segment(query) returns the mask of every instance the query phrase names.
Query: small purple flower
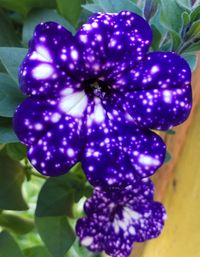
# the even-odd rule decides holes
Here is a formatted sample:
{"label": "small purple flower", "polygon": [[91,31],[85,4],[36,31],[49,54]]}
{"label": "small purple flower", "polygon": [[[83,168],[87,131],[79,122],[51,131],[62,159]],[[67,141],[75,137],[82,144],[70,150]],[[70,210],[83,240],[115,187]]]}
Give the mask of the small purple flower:
{"label": "small purple flower", "polygon": [[149,129],[158,129],[165,130],[181,123],[188,117],[191,107],[191,72],[186,61],[176,54],[169,52],[161,52],[147,53],[152,41],[152,33],[149,25],[142,17],[130,12],[124,11],[118,14],[108,14],[98,13],[89,18],[88,22],[82,26],[74,36],[60,25],[53,22],[42,23],[37,26],[30,44],[29,51],[20,68],[19,77],[21,89],[28,97],[17,109],[14,119],[14,127],[17,135],[22,142],[28,146],[28,157],[33,166],[44,175],[55,176],[65,173],[76,163],[80,161],[90,183],[96,186],[124,186],[151,175],[162,165],[165,155],[165,145],[161,138]]}
{"label": "small purple flower", "polygon": [[157,237],[161,233],[166,217],[166,213],[162,204],[153,201],[154,188],[152,182],[148,179],[144,179],[133,186],[129,186],[123,190],[118,189],[108,191],[104,191],[98,188],[96,188],[91,198],[86,201],[84,206],[85,212],[87,216],[78,220],[76,227],[76,232],[82,245],[86,246],[90,250],[96,252],[104,251],[113,257],[128,257],[131,251],[134,242],[140,242]]}

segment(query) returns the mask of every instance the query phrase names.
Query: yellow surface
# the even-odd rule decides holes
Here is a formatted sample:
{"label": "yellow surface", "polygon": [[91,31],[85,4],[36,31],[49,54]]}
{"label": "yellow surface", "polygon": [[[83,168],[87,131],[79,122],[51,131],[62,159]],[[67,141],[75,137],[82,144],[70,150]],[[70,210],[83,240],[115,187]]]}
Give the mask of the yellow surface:
{"label": "yellow surface", "polygon": [[189,130],[185,145],[175,169],[175,174],[173,182],[171,183],[165,198],[164,203],[168,213],[168,218],[166,222],[166,225],[162,234],[159,238],[148,242],[141,257],[200,257],[200,107],[198,107],[193,121]]}

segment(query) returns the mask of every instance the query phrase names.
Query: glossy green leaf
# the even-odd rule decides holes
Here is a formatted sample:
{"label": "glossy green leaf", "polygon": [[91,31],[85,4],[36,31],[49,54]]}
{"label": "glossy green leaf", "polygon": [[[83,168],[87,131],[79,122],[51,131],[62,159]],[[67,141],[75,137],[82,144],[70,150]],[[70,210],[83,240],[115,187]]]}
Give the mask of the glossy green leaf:
{"label": "glossy green leaf", "polygon": [[155,25],[152,25],[151,28],[152,28],[153,36],[153,41],[151,46],[154,51],[159,50],[160,43],[162,36],[162,34],[161,33]]}
{"label": "glossy green leaf", "polygon": [[180,46],[182,41],[181,42],[181,37],[178,33],[174,31],[170,31],[170,34],[172,42],[172,48],[171,50],[175,52],[177,52],[177,50],[178,50]]}
{"label": "glossy green leaf", "polygon": [[10,20],[1,9],[0,11],[0,26],[1,30],[0,37],[0,46],[18,46],[20,45],[20,41],[11,22]]}
{"label": "glossy green leaf", "polygon": [[0,47],[0,59],[2,63],[5,67],[7,71],[14,81],[18,84],[18,73],[19,67],[27,52],[27,50],[26,48],[8,47]]}
{"label": "glossy green leaf", "polygon": [[99,5],[97,4],[85,4],[81,6],[86,10],[87,10],[92,13],[100,12],[104,12],[103,8]]}
{"label": "glossy green leaf", "polygon": [[200,51],[200,41],[197,43],[196,43],[188,45],[189,46],[185,49],[184,50],[184,54],[195,53],[199,51]]}
{"label": "glossy green leaf", "polygon": [[156,0],[145,0],[144,12],[144,16],[148,22],[153,16],[154,16],[157,10],[158,5],[158,1]]}
{"label": "glossy green leaf", "polygon": [[64,257],[64,256],[73,243],[75,239],[75,236],[73,231],[69,224],[67,219],[66,216],[59,216],[57,217],[36,217],[36,225],[41,238],[45,244],[47,248],[52,255],[54,257]]}
{"label": "glossy green leaf", "polygon": [[57,5],[55,5],[55,0],[22,0],[18,1],[14,0],[0,0],[0,7],[3,7],[7,9],[15,11],[21,14],[25,15],[33,8],[53,8]]}
{"label": "glossy green leaf", "polygon": [[19,141],[15,133],[14,132],[12,125],[12,119],[8,118],[0,117],[0,144],[3,144],[17,142]]}
{"label": "glossy green leaf", "polygon": [[172,158],[171,154],[168,152],[166,152],[165,160],[164,163],[165,163],[169,162]]}
{"label": "glossy green leaf", "polygon": [[193,10],[190,15],[191,22],[193,22],[199,19],[200,19],[200,6],[198,6],[194,9]]}
{"label": "glossy green leaf", "polygon": [[169,135],[175,135],[176,133],[177,132],[171,129],[168,130],[164,132]]}
{"label": "glossy green leaf", "polygon": [[109,1],[101,0],[94,1],[99,4],[99,5],[104,11],[105,12],[114,13],[119,12],[125,10],[134,12],[140,15],[143,13],[141,11],[134,2],[130,0],[111,0]]}
{"label": "glossy green leaf", "polygon": [[56,0],[59,13],[69,21],[70,23],[76,27],[77,26],[77,22],[79,18],[81,11],[81,5],[85,3],[85,0],[75,0],[71,1],[61,0]]}
{"label": "glossy green leaf", "polygon": [[34,224],[32,220],[22,217],[18,216],[20,215],[11,214],[3,212],[3,213],[0,214],[0,227],[2,227],[6,229],[8,229],[15,233],[20,234],[25,234],[29,232],[34,229]]}
{"label": "glossy green leaf", "polygon": [[184,10],[177,4],[175,0],[160,0],[161,6],[161,13],[160,20],[165,27],[170,30],[175,30],[173,31],[179,32],[181,28],[181,17],[182,13]]}
{"label": "glossy green leaf", "polygon": [[20,143],[9,143],[11,144],[7,144],[6,147],[7,152],[10,158],[14,160],[19,161],[25,158],[26,156],[27,149],[26,146]]}
{"label": "glossy green leaf", "polygon": [[190,38],[195,38],[199,36],[200,38],[200,19],[196,21],[192,23],[192,24],[187,34],[189,37]]}
{"label": "glossy green leaf", "polygon": [[191,0],[176,0],[176,2],[180,7],[185,9],[189,11],[190,11],[192,7],[191,2]]}
{"label": "glossy green leaf", "polygon": [[24,257],[24,256],[19,247],[12,236],[6,231],[2,231],[0,234],[0,257]]}
{"label": "glossy green leaf", "polygon": [[198,59],[196,54],[183,54],[184,59],[187,61],[192,71],[194,71],[197,65],[197,61]]}
{"label": "glossy green leaf", "polygon": [[28,248],[24,250],[24,253],[25,257],[52,257],[48,251],[44,246],[33,246],[35,247]]}
{"label": "glossy green leaf", "polygon": [[83,180],[74,174],[69,173],[62,176],[49,178],[45,183],[42,188],[39,195],[37,204],[36,213],[37,216],[60,216],[65,215],[72,216],[72,208],[74,201],[77,201],[83,196],[85,184]]}
{"label": "glossy green leaf", "polygon": [[26,210],[28,207],[24,199],[23,198],[21,189],[23,181],[24,181],[24,172],[19,163],[9,158],[4,152],[5,151],[1,151],[0,154],[0,167],[1,165],[0,174],[0,209],[11,210]]}
{"label": "glossy green leaf", "polygon": [[45,9],[42,9],[38,10],[34,10],[31,12],[29,14],[27,18],[24,23],[23,30],[23,41],[26,45],[32,37],[33,33],[34,30],[37,25],[42,22],[53,21],[58,23],[62,25],[67,29],[74,34],[75,32],[75,28],[65,19],[58,14],[56,10]]}
{"label": "glossy green leaf", "polygon": [[7,117],[12,117],[17,106],[21,103],[24,98],[24,97],[20,91],[16,86],[16,83],[6,74],[0,73],[0,116]]}

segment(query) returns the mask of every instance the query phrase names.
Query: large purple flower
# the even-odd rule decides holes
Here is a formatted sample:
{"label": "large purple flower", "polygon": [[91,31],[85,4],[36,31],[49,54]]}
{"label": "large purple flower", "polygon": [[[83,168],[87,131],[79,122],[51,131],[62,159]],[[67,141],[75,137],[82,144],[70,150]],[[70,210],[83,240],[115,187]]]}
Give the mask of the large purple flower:
{"label": "large purple flower", "polygon": [[126,185],[153,174],[163,163],[165,155],[165,145],[159,136],[149,129],[157,129],[165,130],[181,123],[188,117],[191,107],[191,73],[187,62],[176,54],[169,52],[161,52],[147,53],[152,40],[152,32],[147,22],[139,16],[126,10],[118,14],[106,14],[98,13],[91,17],[74,36],[60,25],[53,22],[42,23],[37,26],[30,44],[29,51],[20,68],[19,76],[21,89],[23,93],[29,96],[17,109],[14,119],[14,128],[20,140],[28,146],[28,157],[35,168],[43,174],[51,176],[56,176],[67,172],[76,162],[80,161],[89,181],[96,186],[121,186]]}
{"label": "large purple flower", "polygon": [[85,246],[90,250],[96,252],[104,251],[113,257],[128,257],[131,251],[134,242],[141,242],[156,237],[161,233],[166,215],[164,207],[159,203],[153,201],[154,188],[152,182],[148,179],[144,179],[133,186],[129,186],[123,190],[118,189],[106,191],[96,188],[91,198],[87,200],[84,206],[85,212],[87,216],[78,220],[76,227],[76,232],[80,239],[81,244]]}

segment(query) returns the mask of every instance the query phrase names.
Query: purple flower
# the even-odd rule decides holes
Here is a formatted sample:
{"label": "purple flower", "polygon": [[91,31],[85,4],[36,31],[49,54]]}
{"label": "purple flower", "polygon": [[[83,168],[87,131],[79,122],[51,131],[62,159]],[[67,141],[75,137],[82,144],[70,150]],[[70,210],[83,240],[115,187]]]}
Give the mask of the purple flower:
{"label": "purple flower", "polygon": [[113,257],[128,257],[131,251],[134,242],[141,242],[156,237],[161,233],[166,217],[166,213],[162,204],[153,201],[154,188],[152,182],[148,179],[144,179],[133,186],[130,186],[123,190],[117,189],[109,191],[104,191],[98,188],[95,189],[92,197],[85,202],[84,208],[87,216],[78,220],[76,227],[76,232],[82,245],[86,246],[90,250],[96,252],[104,251]]}
{"label": "purple flower", "polygon": [[151,175],[162,165],[165,155],[165,145],[160,137],[149,129],[157,129],[165,130],[181,123],[188,117],[191,107],[191,72],[186,61],[176,54],[169,52],[161,52],[147,53],[152,40],[152,33],[149,25],[142,17],[130,12],[124,11],[118,14],[106,14],[98,13],[89,18],[88,22],[82,26],[74,36],[60,25],[53,22],[42,23],[37,26],[30,44],[29,51],[20,68],[19,77],[21,89],[28,97],[17,109],[14,119],[14,127],[17,135],[22,142],[28,146],[28,157],[33,166],[44,175],[55,176],[65,173],[76,163],[80,161],[88,179],[95,186],[124,186]]}

